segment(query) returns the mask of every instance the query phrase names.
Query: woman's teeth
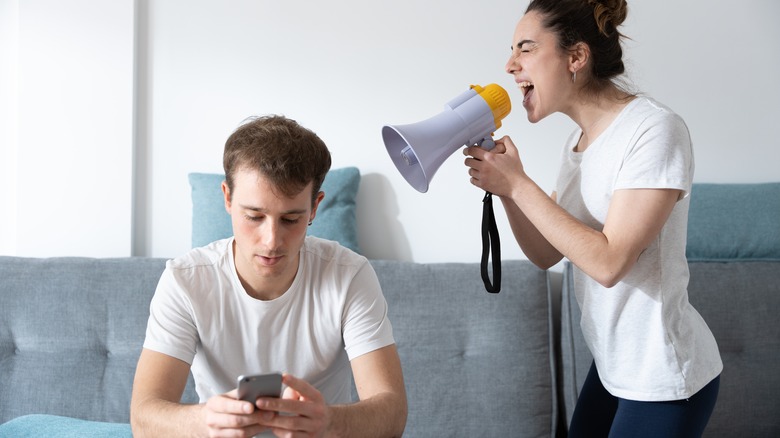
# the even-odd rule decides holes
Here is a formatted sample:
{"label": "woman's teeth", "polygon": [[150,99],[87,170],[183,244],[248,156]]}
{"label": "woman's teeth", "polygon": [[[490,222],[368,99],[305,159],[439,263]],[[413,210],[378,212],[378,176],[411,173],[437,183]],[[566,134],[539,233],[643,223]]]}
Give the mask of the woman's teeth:
{"label": "woman's teeth", "polygon": [[533,90],[534,86],[531,82],[527,81],[523,81],[523,82],[518,83],[518,86],[522,92],[524,96],[523,102],[524,101],[525,102],[529,99],[531,90]]}

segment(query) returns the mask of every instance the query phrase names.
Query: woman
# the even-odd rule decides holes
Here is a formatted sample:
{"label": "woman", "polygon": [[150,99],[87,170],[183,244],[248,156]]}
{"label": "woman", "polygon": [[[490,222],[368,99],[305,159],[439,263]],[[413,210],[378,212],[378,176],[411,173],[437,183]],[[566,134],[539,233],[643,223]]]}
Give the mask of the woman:
{"label": "woman", "polygon": [[565,145],[555,191],[549,197],[526,175],[517,149],[509,137],[501,138],[492,152],[471,146],[464,151],[473,185],[500,196],[517,242],[530,260],[545,270],[565,257],[573,263],[576,296],[582,311],[581,328],[595,360],[581,392],[570,426],[571,437],[627,436],[668,437],[694,437],[702,434],[716,401],[722,363],[714,337],[700,315],[689,305],[687,293],[688,271],[685,248],[689,199],[694,167],[690,137],[683,119],[653,99],[629,93],[615,81],[624,71],[618,26],[624,21],[628,9],[625,0],[533,0],[516,27],[506,71],[516,79],[530,123],[535,123],[558,111],[568,116],[579,126]]}

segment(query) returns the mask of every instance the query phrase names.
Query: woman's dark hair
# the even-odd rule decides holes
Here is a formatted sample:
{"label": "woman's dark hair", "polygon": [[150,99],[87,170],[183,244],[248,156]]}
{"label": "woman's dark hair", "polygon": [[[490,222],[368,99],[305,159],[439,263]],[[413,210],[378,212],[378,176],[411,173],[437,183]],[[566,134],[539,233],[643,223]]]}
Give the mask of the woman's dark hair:
{"label": "woman's dark hair", "polygon": [[311,182],[313,183],[312,204],[315,200],[331,164],[331,156],[325,143],[313,132],[300,125],[294,120],[281,116],[272,115],[252,118],[238,128],[226,141],[223,157],[223,165],[228,188],[233,191],[235,173],[242,169],[256,170],[266,178],[283,194],[290,197],[297,195]]}
{"label": "woman's dark hair", "polygon": [[625,69],[622,57],[621,39],[623,35],[616,29],[625,21],[627,14],[627,4],[625,0],[532,0],[525,13],[534,11],[541,14],[543,26],[557,35],[560,48],[565,51],[572,49],[578,42],[584,42],[590,49],[592,62],[591,63],[590,82],[585,85],[586,89],[600,91],[612,85],[616,85],[615,78],[624,73]]}

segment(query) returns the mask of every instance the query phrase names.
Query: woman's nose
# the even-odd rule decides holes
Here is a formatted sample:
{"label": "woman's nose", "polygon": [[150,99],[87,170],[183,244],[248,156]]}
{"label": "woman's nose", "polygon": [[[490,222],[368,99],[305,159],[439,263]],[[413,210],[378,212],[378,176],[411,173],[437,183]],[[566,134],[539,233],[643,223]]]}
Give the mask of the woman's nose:
{"label": "woman's nose", "polygon": [[516,58],[513,53],[509,58],[505,66],[505,71],[509,74],[514,74],[519,68],[519,63],[517,62],[517,58]]}

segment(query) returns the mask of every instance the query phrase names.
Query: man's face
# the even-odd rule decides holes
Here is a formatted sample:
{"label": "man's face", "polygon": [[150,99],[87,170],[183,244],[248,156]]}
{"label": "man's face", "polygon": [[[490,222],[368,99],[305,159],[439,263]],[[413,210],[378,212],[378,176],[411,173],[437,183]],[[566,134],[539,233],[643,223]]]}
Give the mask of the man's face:
{"label": "man's face", "polygon": [[289,288],[298,270],[299,251],[303,244],[309,222],[314,219],[316,208],[324,194],[319,194],[312,209],[312,183],[292,198],[286,197],[259,172],[254,170],[242,169],[235,173],[233,190],[231,193],[223,182],[223,189],[227,211],[231,216],[235,239],[234,250],[236,267],[239,277],[250,295],[260,299],[272,299],[282,295]]}

